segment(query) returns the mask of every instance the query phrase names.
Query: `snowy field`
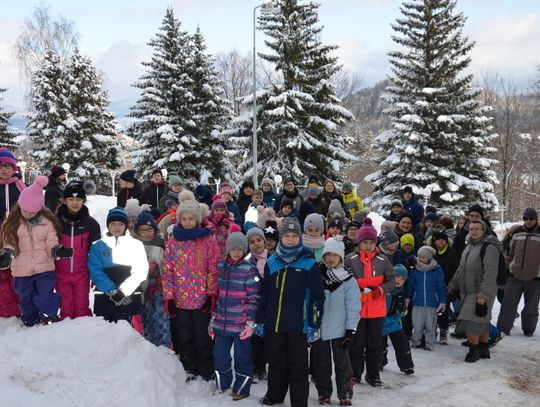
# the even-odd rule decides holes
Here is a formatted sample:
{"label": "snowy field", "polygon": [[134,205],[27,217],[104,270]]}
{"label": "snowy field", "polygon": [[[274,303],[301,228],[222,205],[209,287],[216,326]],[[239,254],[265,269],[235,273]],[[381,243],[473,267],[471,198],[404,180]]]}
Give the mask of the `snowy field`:
{"label": "snowy field", "polygon": [[[85,318],[64,321],[53,325],[23,328],[17,319],[0,319],[0,406],[16,407],[37,406],[109,406],[114,407],[179,406],[194,407],[217,406],[223,407],[256,406],[266,390],[266,381],[253,385],[251,398],[234,403],[227,395],[213,396],[214,384],[200,381],[185,384],[185,374],[181,365],[168,349],[158,348],[146,341],[126,323],[110,324],[99,318]],[[540,398],[540,337],[538,333],[532,338],[526,338],[522,335],[518,318],[512,336],[504,339],[492,351],[492,360],[468,364],[463,361],[467,349],[459,345],[461,341],[450,338],[448,346],[436,345],[433,352],[413,349],[413,358],[416,366],[414,375],[406,376],[399,372],[391,346],[389,350],[389,364],[380,376],[389,388],[379,389],[363,384],[355,386],[353,405],[402,406],[502,406],[506,405],[537,406]],[[91,196],[88,201],[91,212],[104,227],[107,210],[115,205],[115,197]],[[309,402],[312,407],[318,405],[316,389],[312,383]],[[334,393],[333,404],[338,404]]]}

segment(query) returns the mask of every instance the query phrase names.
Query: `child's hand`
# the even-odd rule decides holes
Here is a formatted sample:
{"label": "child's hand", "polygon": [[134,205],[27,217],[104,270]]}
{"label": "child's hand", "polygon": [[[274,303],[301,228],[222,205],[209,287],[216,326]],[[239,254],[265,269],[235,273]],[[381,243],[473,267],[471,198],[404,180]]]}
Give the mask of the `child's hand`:
{"label": "child's hand", "polygon": [[240,340],[244,340],[250,338],[253,334],[255,330],[256,324],[252,321],[247,321],[245,326],[243,330],[240,332],[239,336]]}
{"label": "child's hand", "polygon": [[171,306],[174,305],[174,300],[170,299],[169,300],[165,300],[163,303],[163,307],[166,315],[171,319],[175,318],[176,316],[175,312],[173,310],[172,312]]}
{"label": "child's hand", "polygon": [[217,297],[213,296],[208,296],[204,304],[202,305],[201,310],[202,314],[208,314],[212,312],[215,308],[217,301]]}
{"label": "child's hand", "polygon": [[15,258],[15,253],[13,250],[4,248],[3,250],[2,248],[2,254],[0,254],[0,270],[4,270],[9,268],[11,265],[12,260]]}
{"label": "child's hand", "polygon": [[215,338],[214,327],[215,316],[212,316],[212,317],[208,326],[208,333],[209,337],[213,340]]}
{"label": "child's hand", "polygon": [[355,330],[346,330],[345,335],[342,339],[340,343],[340,347],[344,350],[347,350],[350,344],[351,344],[355,334]]}
{"label": "child's hand", "polygon": [[437,314],[441,314],[445,312],[446,308],[446,304],[440,304],[437,309],[437,311],[436,309]]}

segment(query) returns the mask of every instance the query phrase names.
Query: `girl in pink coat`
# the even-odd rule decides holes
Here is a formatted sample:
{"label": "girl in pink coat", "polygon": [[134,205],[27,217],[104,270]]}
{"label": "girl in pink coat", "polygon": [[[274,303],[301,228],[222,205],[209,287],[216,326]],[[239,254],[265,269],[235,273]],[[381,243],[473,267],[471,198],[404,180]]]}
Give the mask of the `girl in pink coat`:
{"label": "girl in pink coat", "polygon": [[176,216],[178,223],[174,227],[166,246],[163,258],[163,298],[165,311],[171,320],[171,333],[174,351],[178,354],[186,372],[188,381],[200,376],[207,381],[211,380],[213,375],[212,344],[208,332],[210,313],[215,306],[217,298],[217,264],[220,259],[220,250],[211,230],[201,225],[208,210],[207,206],[194,200],[186,200],[179,205]]}
{"label": "girl in pink coat", "polygon": [[38,176],[33,184],[21,192],[17,204],[10,213],[3,226],[2,237],[3,248],[0,257],[0,270],[11,266],[15,290],[20,299],[21,318],[25,326],[32,326],[39,322],[48,323],[57,321],[60,303],[60,296],[54,292],[56,280],[54,259],[72,256],[72,249],[67,249],[59,245],[60,226],[54,214],[44,207],[43,188],[48,182],[47,177]]}

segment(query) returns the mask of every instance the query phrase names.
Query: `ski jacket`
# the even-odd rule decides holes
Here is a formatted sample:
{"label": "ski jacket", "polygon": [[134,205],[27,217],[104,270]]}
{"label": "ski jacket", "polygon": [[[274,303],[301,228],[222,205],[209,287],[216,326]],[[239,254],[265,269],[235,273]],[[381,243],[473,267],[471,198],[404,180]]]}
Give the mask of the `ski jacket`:
{"label": "ski jacket", "polygon": [[386,294],[386,303],[388,312],[383,322],[383,335],[385,335],[402,330],[402,320],[408,312],[405,306],[405,298],[406,294],[403,287],[400,288],[394,288],[391,292]]}
{"label": "ski jacket", "polygon": [[410,298],[412,303],[415,306],[430,307],[436,308],[441,304],[447,304],[446,290],[446,286],[442,269],[439,265],[434,262],[436,265],[428,271],[420,271],[415,268],[409,274],[407,289],[407,298]]}
{"label": "ski jacket", "polygon": [[351,191],[350,193],[346,194],[342,194],[343,200],[343,204],[347,218],[353,219],[356,212],[364,210],[364,206],[362,201],[355,193]]}

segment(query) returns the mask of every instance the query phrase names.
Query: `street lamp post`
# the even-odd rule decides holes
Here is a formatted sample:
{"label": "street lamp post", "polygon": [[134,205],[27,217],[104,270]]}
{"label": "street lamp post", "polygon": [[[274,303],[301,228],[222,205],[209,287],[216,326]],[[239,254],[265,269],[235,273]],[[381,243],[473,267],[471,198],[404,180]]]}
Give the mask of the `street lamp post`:
{"label": "street lamp post", "polygon": [[252,147],[253,169],[253,182],[256,188],[258,185],[257,164],[258,156],[257,123],[256,98],[256,78],[257,80],[256,71],[256,10],[260,7],[262,12],[267,13],[273,11],[272,0],[266,0],[265,2],[253,8],[253,90],[252,113],[253,117],[252,138]]}

